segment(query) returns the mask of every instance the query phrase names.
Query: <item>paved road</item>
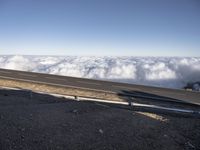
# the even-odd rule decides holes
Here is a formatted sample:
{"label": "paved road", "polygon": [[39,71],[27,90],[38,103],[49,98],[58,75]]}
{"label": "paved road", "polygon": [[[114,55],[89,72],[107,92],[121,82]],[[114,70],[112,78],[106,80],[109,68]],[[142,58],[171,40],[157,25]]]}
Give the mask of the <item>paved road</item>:
{"label": "paved road", "polygon": [[118,94],[127,95],[143,98],[163,99],[167,99],[170,98],[175,99],[182,100],[186,102],[198,104],[200,105],[200,92],[194,92],[183,90],[171,89],[156,87],[152,87],[148,86],[138,85],[122,83],[108,81],[96,80],[92,79],[80,78],[64,76],[54,75],[39,73],[28,72],[12,70],[2,69],[0,69],[0,78],[3,79],[10,79],[23,81],[32,82],[43,83],[47,84],[60,86],[73,87],[83,89],[95,90],[100,91],[118,93]]}

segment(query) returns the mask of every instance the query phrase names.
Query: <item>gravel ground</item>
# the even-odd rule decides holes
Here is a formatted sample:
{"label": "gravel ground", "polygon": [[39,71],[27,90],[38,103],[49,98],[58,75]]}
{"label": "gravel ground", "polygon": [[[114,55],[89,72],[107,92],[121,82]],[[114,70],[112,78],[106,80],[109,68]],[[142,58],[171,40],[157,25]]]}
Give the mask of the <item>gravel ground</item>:
{"label": "gravel ground", "polygon": [[200,149],[200,118],[160,114],[142,112],[119,108],[111,105],[103,105],[98,103],[88,102],[80,102],[48,95],[35,93],[31,93],[27,91],[17,90],[10,90],[0,89],[0,150],[49,150],[64,149],[68,150],[72,149],[81,150],[85,149],[110,150],[128,149],[135,150],[195,150]]}

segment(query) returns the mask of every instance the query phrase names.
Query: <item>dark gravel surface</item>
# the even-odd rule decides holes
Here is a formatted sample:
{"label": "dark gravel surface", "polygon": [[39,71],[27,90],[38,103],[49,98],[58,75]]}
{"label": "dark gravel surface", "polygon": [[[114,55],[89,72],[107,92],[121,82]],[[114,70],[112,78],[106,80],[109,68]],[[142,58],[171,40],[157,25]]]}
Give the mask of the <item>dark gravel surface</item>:
{"label": "dark gravel surface", "polygon": [[111,105],[108,106],[97,103],[87,102],[79,102],[70,100],[63,98],[57,98],[53,96],[42,94],[32,93],[25,91],[5,90],[1,89],[0,92],[0,150],[55,150],[59,149],[74,150],[92,149],[119,150],[119,149],[144,150],[194,150],[200,149],[200,119],[194,117],[176,116],[135,111],[126,109],[121,109]]}

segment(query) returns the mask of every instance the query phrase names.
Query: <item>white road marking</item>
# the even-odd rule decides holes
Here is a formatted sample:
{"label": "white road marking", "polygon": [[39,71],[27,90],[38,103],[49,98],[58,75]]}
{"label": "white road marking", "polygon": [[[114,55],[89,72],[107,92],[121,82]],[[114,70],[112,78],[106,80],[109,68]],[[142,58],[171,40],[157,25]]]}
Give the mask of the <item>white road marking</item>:
{"label": "white road marking", "polygon": [[84,81],[75,81],[77,82],[87,84],[97,85],[101,85],[102,84],[96,83],[95,83]]}
{"label": "white road marking", "polygon": [[35,75],[33,75],[21,73],[17,73],[18,75],[27,76],[34,77],[38,77]]}
{"label": "white road marking", "polygon": [[57,78],[53,77],[45,77],[43,78],[55,80],[68,81],[65,79]]}

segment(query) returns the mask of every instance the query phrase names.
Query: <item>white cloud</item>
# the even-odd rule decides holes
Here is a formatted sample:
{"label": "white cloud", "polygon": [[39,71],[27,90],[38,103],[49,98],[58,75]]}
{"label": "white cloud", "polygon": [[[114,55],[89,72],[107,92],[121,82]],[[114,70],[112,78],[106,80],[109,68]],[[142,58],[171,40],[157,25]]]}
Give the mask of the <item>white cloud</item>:
{"label": "white cloud", "polygon": [[0,56],[0,67],[3,68],[30,71],[46,73],[62,75],[80,77],[93,78],[113,80],[123,82],[133,83],[140,84],[165,87],[174,88],[181,88],[185,86],[188,82],[193,82],[200,81],[200,58],[193,57],[189,58],[158,57],[88,57],[72,56],[63,57],[43,56],[18,56]]}
{"label": "white cloud", "polygon": [[16,55],[17,56],[8,57],[7,60],[4,56],[4,62],[1,62],[1,67],[3,68],[10,69],[21,70],[26,71],[30,71],[34,69],[37,65],[33,62],[29,60],[29,59],[22,56]]}

